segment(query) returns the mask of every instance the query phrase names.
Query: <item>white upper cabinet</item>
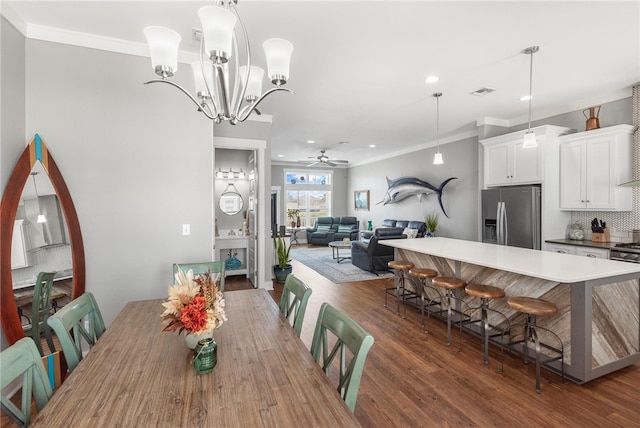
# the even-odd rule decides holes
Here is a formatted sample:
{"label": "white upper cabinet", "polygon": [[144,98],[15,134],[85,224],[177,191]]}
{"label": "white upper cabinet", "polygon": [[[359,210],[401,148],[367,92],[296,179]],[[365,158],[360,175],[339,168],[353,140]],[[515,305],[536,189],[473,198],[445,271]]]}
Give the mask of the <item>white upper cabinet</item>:
{"label": "white upper cabinet", "polygon": [[12,236],[11,255],[11,270],[31,266],[30,254],[28,252],[28,241],[25,229],[25,220],[14,220],[14,227]]}
{"label": "white upper cabinet", "polygon": [[487,174],[485,180],[485,185],[490,186],[531,183],[538,183],[542,181],[541,145],[536,148],[526,149],[522,149],[522,141],[518,140],[500,144],[485,146],[485,171]]}
{"label": "white upper cabinet", "polygon": [[[535,132],[538,143],[537,148],[523,148],[523,140],[525,131],[521,131],[486,139],[480,141],[484,148],[484,187],[511,185],[530,184],[542,183],[545,179],[545,151],[553,151],[554,145],[549,139],[554,138],[559,134],[568,132],[567,128],[543,126],[531,129]],[[547,148],[548,144],[552,146]]]}
{"label": "white upper cabinet", "polygon": [[628,125],[618,125],[610,127],[567,135],[559,137],[560,145],[560,208],[566,210],[597,210],[628,211],[632,210],[632,189],[618,185],[631,180],[632,168],[632,137],[635,127]]}

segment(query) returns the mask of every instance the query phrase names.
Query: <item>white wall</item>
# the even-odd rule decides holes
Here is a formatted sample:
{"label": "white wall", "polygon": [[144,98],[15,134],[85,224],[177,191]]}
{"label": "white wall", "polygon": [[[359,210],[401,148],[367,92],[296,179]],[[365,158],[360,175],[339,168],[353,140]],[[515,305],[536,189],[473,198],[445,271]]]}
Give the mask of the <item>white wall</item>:
{"label": "white wall", "polygon": [[[37,131],[48,146],[64,177],[74,201],[84,239],[87,275],[86,289],[95,294],[106,322],[110,323],[128,301],[153,298],[165,298],[172,279],[172,263],[210,259],[213,254],[212,172],[213,154],[211,122],[199,114],[186,97],[168,85],[143,85],[143,81],[155,78],[149,60],[144,58],[27,39],[26,59],[26,141]],[[191,85],[188,72],[181,72],[175,79],[185,86]],[[182,236],[183,223],[191,224],[191,236]]]}

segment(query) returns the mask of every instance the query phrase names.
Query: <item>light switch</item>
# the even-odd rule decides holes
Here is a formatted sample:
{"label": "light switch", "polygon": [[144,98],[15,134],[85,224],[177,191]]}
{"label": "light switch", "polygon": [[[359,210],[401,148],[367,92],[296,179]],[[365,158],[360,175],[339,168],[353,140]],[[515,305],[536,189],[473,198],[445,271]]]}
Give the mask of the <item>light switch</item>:
{"label": "light switch", "polygon": [[182,234],[185,236],[190,235],[190,224],[183,224],[182,227]]}

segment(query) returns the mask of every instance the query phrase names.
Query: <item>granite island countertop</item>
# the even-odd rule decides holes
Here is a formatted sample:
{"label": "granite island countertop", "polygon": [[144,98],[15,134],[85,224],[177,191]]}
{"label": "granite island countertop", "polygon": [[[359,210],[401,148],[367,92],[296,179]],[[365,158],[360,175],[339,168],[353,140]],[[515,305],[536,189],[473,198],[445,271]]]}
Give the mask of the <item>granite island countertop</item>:
{"label": "granite island countertop", "polygon": [[378,242],[384,245],[434,256],[491,268],[561,283],[573,283],[628,275],[640,277],[640,264],[628,263],[603,259],[590,258],[581,256],[536,250],[448,238],[437,237],[433,238],[405,239],[393,239]]}

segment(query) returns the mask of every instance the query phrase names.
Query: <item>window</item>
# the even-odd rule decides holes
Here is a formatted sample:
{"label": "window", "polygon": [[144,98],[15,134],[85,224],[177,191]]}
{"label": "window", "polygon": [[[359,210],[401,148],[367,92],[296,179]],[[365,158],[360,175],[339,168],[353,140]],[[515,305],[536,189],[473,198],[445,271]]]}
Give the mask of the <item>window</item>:
{"label": "window", "polygon": [[[300,224],[301,228],[310,227],[314,224],[317,217],[331,216],[332,173],[317,171],[313,172],[297,171],[285,171],[285,210],[299,210]],[[292,219],[286,218],[287,226],[291,226]]]}

